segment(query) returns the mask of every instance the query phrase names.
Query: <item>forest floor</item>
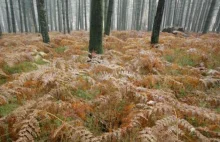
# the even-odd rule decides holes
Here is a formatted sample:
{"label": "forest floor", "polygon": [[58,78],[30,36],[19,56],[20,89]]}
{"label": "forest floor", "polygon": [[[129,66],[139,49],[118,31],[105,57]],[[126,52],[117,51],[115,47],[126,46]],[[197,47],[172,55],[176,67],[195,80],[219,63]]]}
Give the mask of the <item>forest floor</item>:
{"label": "forest floor", "polygon": [[28,34],[4,35],[0,41],[0,141],[15,141],[19,142],[32,141],[61,141],[88,142],[92,141],[115,142],[131,142],[135,141],[150,142],[161,142],[184,141],[188,142],[199,141],[207,141],[220,142],[220,34],[208,34],[200,36],[192,33],[188,38],[163,32],[160,37],[160,43],[153,48],[150,44],[150,37],[151,33],[130,31],[126,32],[113,32],[111,36],[104,38],[104,55],[95,55],[92,60],[88,58],[88,51],[89,33],[81,31],[66,35],[58,33],[50,33],[51,44],[43,44],[39,34]]}

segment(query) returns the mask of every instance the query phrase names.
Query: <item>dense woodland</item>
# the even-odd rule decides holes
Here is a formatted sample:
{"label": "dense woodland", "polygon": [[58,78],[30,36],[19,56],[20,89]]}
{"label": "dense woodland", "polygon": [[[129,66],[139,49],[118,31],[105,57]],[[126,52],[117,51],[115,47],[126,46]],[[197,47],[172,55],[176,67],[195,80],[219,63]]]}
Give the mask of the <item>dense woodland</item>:
{"label": "dense woodland", "polygon": [[123,142],[220,142],[220,12],[220,0],[0,0],[0,142]]}
{"label": "dense woodland", "polygon": [[[165,0],[165,6],[162,23],[162,29],[169,27],[182,27],[188,31],[197,32],[203,32],[204,30],[208,30],[214,32],[220,32],[220,26],[219,28],[220,19],[219,0]],[[48,23],[48,27],[49,31],[69,32],[75,30],[88,30],[90,26],[90,18],[91,0],[46,0],[44,5],[46,12],[46,18]],[[156,13],[157,5],[157,0],[111,0],[114,4],[111,25],[111,30],[137,30],[152,31],[154,18]],[[13,33],[20,32],[40,32],[39,23],[39,19],[37,3],[39,1],[33,0],[0,0],[1,5],[0,8],[1,13],[0,15],[1,23],[0,21],[1,27],[3,32]],[[105,0],[103,3],[103,24],[106,25],[108,12],[109,0]],[[210,26],[206,27],[205,23],[207,19],[212,21]]]}

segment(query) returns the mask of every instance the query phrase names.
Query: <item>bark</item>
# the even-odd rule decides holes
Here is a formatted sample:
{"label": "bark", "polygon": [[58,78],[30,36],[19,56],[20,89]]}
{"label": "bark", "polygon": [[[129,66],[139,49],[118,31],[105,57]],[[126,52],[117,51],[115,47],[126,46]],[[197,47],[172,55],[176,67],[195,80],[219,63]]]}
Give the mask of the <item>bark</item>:
{"label": "bark", "polygon": [[62,32],[62,24],[61,11],[60,4],[60,0],[57,0],[58,13],[58,17],[59,27],[59,32]]}
{"label": "bark", "polygon": [[148,31],[151,31],[152,27],[151,29],[152,25],[151,27],[152,23],[152,19],[151,21],[152,17],[150,16],[152,16],[151,12],[152,14],[152,0],[149,0],[149,5],[148,18]]}
{"label": "bark", "polygon": [[211,2],[211,6],[209,10],[207,20],[206,18],[205,25],[203,30],[203,34],[207,33],[209,30],[213,16],[214,12],[214,9],[217,1],[216,0],[212,0]]}
{"label": "bark", "polygon": [[8,4],[7,0],[5,0],[6,8],[7,20],[8,28],[8,32],[11,33],[11,26],[9,12]]}
{"label": "bark", "polygon": [[114,3],[114,0],[109,0],[109,4],[107,17],[107,21],[105,27],[105,35],[110,35],[111,22],[113,10],[114,6],[113,7]]}
{"label": "bark", "polygon": [[165,2],[165,0],[159,0],[158,4],[157,11],[154,21],[153,32],[151,38],[151,44],[155,44],[159,42],[160,27],[161,27],[162,20],[164,8]]}
{"label": "bark", "polygon": [[53,9],[54,11],[53,12],[54,16],[53,14],[54,18],[55,31],[58,31],[57,20],[57,1],[55,0],[53,2]]}
{"label": "bark", "polygon": [[103,53],[102,44],[102,39],[103,21],[103,12],[102,14],[103,9],[102,4],[102,0],[92,0],[91,3],[91,12],[90,29],[90,35],[89,48],[89,52],[92,53],[101,54]]}
{"label": "bark", "polygon": [[0,23],[0,39],[2,36],[2,27]]}
{"label": "bark", "polygon": [[52,6],[53,8],[53,1],[55,0],[51,0],[49,1],[50,5],[49,3],[50,11],[50,28],[52,32],[54,28],[53,19],[53,11]]}
{"label": "bark", "polygon": [[33,0],[31,0],[31,9],[33,20],[35,31],[36,32],[38,32],[37,23],[36,17],[35,14],[35,9]]}
{"label": "bark", "polygon": [[22,34],[24,30],[23,29],[23,21],[22,12],[21,8],[22,10],[21,5],[21,0],[18,1],[19,7],[19,12],[20,22],[20,26],[21,32]]}
{"label": "bark", "polygon": [[64,0],[62,0],[62,8],[63,22],[63,31],[65,35],[66,33],[66,20],[65,17],[66,19],[65,14],[65,4]]}
{"label": "bark", "polygon": [[67,31],[70,35],[70,31],[69,20],[69,11],[67,10],[69,10],[68,6],[69,4],[68,0],[66,0],[66,19],[67,27]]}
{"label": "bark", "polygon": [[86,4],[86,0],[84,0],[84,5],[85,17],[85,29],[87,32],[87,11]]}
{"label": "bark", "polygon": [[44,0],[39,0],[39,4],[38,2],[39,6],[38,4],[39,10],[39,16],[41,28],[41,32],[44,44],[45,43],[49,43],[50,41],[48,31],[48,24],[46,20],[46,13],[44,9]]}
{"label": "bark", "polygon": [[26,5],[25,0],[21,1],[24,2],[22,4],[23,8],[24,22],[25,28],[25,32],[28,32],[28,27],[27,20],[26,9]]}
{"label": "bark", "polygon": [[15,17],[13,4],[12,0],[10,0],[10,6],[11,12],[12,26],[13,33],[16,33],[16,26]]}

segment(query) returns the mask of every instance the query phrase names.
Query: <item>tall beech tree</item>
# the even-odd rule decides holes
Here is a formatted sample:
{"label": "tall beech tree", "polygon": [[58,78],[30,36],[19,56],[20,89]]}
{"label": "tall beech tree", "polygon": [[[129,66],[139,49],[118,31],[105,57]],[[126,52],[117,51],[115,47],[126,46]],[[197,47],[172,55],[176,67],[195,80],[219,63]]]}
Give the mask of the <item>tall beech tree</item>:
{"label": "tall beech tree", "polygon": [[114,0],[109,0],[109,4],[108,8],[107,19],[105,27],[105,33],[103,34],[107,35],[110,35],[110,31],[111,25],[112,16],[114,5]]}
{"label": "tall beech tree", "polygon": [[21,0],[18,0],[19,7],[19,11],[20,23],[20,28],[22,34],[23,32],[23,20],[22,13]]}
{"label": "tall beech tree", "polygon": [[155,44],[159,42],[159,39],[160,29],[162,21],[164,8],[165,4],[165,0],[159,0],[157,10],[156,17],[155,15],[153,30],[151,38],[151,44]]}
{"label": "tall beech tree", "polygon": [[8,4],[7,0],[5,0],[6,10],[7,18],[8,32],[11,33],[11,27],[10,20],[9,11]]}
{"label": "tall beech tree", "polygon": [[90,27],[90,35],[89,48],[89,52],[92,53],[101,54],[103,53],[102,42],[103,22],[103,7],[102,0],[92,0],[91,3],[91,10]]}
{"label": "tall beech tree", "polygon": [[49,43],[50,41],[49,35],[48,32],[48,24],[46,20],[46,13],[44,9],[44,0],[39,0],[38,6],[39,10],[39,15],[40,27],[43,40],[44,43]]}
{"label": "tall beech tree", "polygon": [[69,2],[70,1],[66,0],[66,20],[67,28],[67,32],[70,33],[69,19]]}
{"label": "tall beech tree", "polygon": [[13,4],[12,0],[8,1],[10,2],[11,16],[12,22],[12,27],[13,33],[16,33],[16,26],[15,17]]}

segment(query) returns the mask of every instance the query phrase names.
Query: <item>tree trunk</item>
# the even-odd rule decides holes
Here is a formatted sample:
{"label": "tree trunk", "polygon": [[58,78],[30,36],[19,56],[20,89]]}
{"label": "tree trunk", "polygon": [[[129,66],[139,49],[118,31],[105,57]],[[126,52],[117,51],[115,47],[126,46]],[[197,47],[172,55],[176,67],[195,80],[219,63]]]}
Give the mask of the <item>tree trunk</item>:
{"label": "tree trunk", "polygon": [[165,0],[159,0],[158,4],[157,11],[154,22],[153,31],[151,38],[151,44],[155,44],[159,42],[159,37],[161,24],[163,15],[164,8],[165,2]]}
{"label": "tree trunk", "polygon": [[54,19],[55,31],[58,31],[57,20],[57,1],[55,0],[53,2],[53,13]]}
{"label": "tree trunk", "polygon": [[62,32],[62,22],[61,13],[60,2],[61,1],[57,0],[58,13],[58,17],[59,27],[59,32]]}
{"label": "tree trunk", "polygon": [[69,11],[67,10],[69,10],[68,6],[69,4],[68,0],[66,0],[66,19],[67,27],[67,31],[70,35],[70,31],[69,20]]}
{"label": "tree trunk", "polygon": [[24,22],[25,28],[25,32],[28,32],[27,19],[26,11],[26,7],[25,0],[21,1],[24,2],[22,4],[23,8]]}
{"label": "tree trunk", "polygon": [[203,30],[203,34],[207,33],[208,32],[212,21],[213,15],[215,9],[214,9],[216,4],[216,0],[212,0],[211,2],[211,6],[209,10],[207,20],[206,18],[205,25]]}
{"label": "tree trunk", "polygon": [[85,29],[87,32],[87,11],[86,8],[87,10],[86,5],[86,0],[84,0],[84,5],[85,17]]}
{"label": "tree trunk", "polygon": [[114,5],[113,7],[114,3],[114,0],[109,0],[108,12],[107,17],[107,21],[105,27],[105,35],[110,35],[110,31],[111,25],[112,16]]}
{"label": "tree trunk", "polygon": [[152,13],[151,15],[152,11],[152,0],[149,0],[149,5],[148,18],[148,31],[151,31],[151,25],[152,21],[151,23],[152,16],[151,18]]}
{"label": "tree trunk", "polygon": [[20,25],[21,33],[23,33],[23,20],[21,6],[21,0],[18,1],[19,7],[19,13],[20,21]]}
{"label": "tree trunk", "polygon": [[90,29],[90,35],[89,48],[89,52],[91,53],[102,54],[103,52],[102,45],[102,41],[103,19],[103,12],[102,14],[103,9],[102,4],[102,0],[92,0],[91,3],[91,12]]}
{"label": "tree trunk", "polygon": [[65,35],[66,33],[66,25],[65,12],[65,4],[64,0],[62,0],[62,8],[63,22],[63,31]]}
{"label": "tree trunk", "polygon": [[38,2],[39,6],[38,4],[39,10],[39,17],[40,21],[39,19],[41,27],[41,32],[44,44],[45,43],[49,43],[50,41],[48,31],[48,25],[46,19],[46,13],[44,9],[44,0],[39,0],[39,4]]}
{"label": "tree trunk", "polygon": [[35,13],[34,1],[33,3],[34,0],[31,0],[31,10],[34,24],[35,30],[35,32],[38,32],[37,23]]}
{"label": "tree trunk", "polygon": [[0,22],[0,39],[2,36],[2,27]]}
{"label": "tree trunk", "polygon": [[7,0],[5,0],[6,8],[7,20],[8,28],[8,32],[11,33],[11,26],[9,12],[8,4]]}
{"label": "tree trunk", "polygon": [[16,33],[16,25],[15,20],[14,9],[12,0],[8,1],[10,2],[11,16],[12,22],[12,27],[13,33]]}

